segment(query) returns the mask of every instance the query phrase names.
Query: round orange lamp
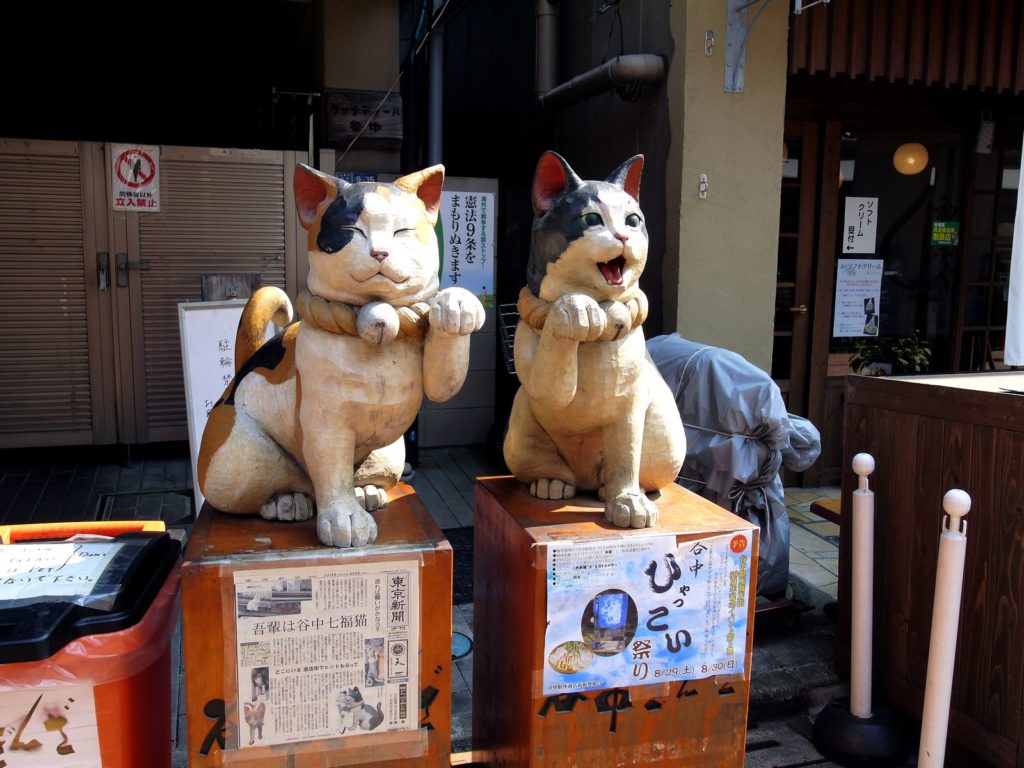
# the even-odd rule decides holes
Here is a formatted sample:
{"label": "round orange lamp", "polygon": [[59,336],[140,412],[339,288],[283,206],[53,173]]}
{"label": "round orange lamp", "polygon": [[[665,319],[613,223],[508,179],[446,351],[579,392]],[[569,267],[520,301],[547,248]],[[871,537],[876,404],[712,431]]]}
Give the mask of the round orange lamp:
{"label": "round orange lamp", "polygon": [[893,156],[893,164],[897,172],[906,175],[914,175],[921,172],[927,167],[929,156],[926,147],[919,143],[904,143],[897,148]]}

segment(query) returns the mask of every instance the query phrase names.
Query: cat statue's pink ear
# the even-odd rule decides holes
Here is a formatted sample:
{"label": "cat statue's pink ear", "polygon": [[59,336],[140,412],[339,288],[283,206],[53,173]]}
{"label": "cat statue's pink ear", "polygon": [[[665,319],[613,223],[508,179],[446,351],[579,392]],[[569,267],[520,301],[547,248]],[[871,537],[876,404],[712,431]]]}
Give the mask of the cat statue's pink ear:
{"label": "cat statue's pink ear", "polygon": [[308,230],[318,216],[320,206],[324,200],[332,200],[337,196],[340,186],[348,186],[345,182],[303,164],[298,164],[294,172],[293,184],[296,207],[302,226]]}
{"label": "cat statue's pink ear", "polygon": [[425,169],[396,179],[394,184],[404,191],[415,195],[423,202],[428,221],[432,226],[436,223],[439,212],[445,170],[443,165],[436,165]]}
{"label": "cat statue's pink ear", "polygon": [[552,151],[546,151],[540,158],[535,173],[532,188],[532,201],[535,214],[539,216],[549,210],[558,196],[568,189],[580,186],[582,182],[569,165],[561,156]]}
{"label": "cat statue's pink ear", "polygon": [[611,173],[606,181],[620,187],[639,204],[639,189],[644,161],[644,157],[641,153],[628,160]]}

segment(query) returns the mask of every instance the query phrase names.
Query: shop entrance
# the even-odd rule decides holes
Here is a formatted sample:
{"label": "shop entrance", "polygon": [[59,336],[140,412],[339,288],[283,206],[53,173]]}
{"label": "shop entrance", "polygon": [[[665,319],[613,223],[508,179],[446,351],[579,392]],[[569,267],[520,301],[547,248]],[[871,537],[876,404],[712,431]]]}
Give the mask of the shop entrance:
{"label": "shop entrance", "polygon": [[160,212],[115,212],[111,203],[110,146],[98,143],[0,140],[0,317],[8,331],[0,340],[5,375],[0,382],[0,447],[153,442],[187,438],[177,303],[202,300],[202,276],[216,274],[258,274],[261,283],[280,286],[294,295],[297,265],[290,178],[295,159],[293,152],[163,146],[160,152]]}

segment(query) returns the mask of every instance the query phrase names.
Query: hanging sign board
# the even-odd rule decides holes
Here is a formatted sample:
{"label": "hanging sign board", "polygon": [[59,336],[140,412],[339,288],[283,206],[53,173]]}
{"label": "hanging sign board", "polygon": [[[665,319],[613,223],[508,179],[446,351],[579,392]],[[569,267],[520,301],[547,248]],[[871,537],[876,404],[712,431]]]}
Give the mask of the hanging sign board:
{"label": "hanging sign board", "polygon": [[842,250],[844,254],[851,253],[875,254],[876,249],[876,238],[878,198],[858,197],[846,197]]}
{"label": "hanging sign board", "polygon": [[751,540],[748,532],[732,533],[678,543],[674,535],[620,538],[584,543],[553,543],[547,547],[547,621],[544,651],[543,696],[703,678],[744,672],[744,666],[751,563]]}
{"label": "hanging sign board", "polygon": [[112,205],[114,210],[141,212],[160,212],[160,200],[159,146],[146,145],[112,144],[111,149],[111,159]]}
{"label": "hanging sign board", "polygon": [[[436,226],[439,242],[441,261],[440,288],[457,286],[465,288],[476,295],[485,307],[494,307],[496,194],[489,191],[469,191],[445,190],[442,194],[439,218]],[[446,180],[447,187],[454,180]]]}
{"label": "hanging sign board", "polygon": [[359,142],[376,149],[400,149],[403,135],[402,102],[399,94],[374,91],[326,89],[326,135],[329,144],[344,148],[358,135]]}
{"label": "hanging sign board", "polygon": [[839,259],[837,265],[837,278],[833,333],[833,337],[853,337],[878,336],[879,329],[881,284],[884,262],[880,259]]}

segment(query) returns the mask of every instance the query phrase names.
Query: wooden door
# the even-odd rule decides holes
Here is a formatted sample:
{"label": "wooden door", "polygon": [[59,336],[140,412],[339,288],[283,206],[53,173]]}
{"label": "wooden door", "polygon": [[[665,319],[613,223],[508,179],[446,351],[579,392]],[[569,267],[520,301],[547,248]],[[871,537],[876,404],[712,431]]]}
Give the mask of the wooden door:
{"label": "wooden door", "polygon": [[296,286],[296,226],[291,181],[295,158],[291,151],[238,150],[163,146],[160,153],[161,208],[158,213],[110,212],[115,244],[111,258],[116,300],[119,403],[124,403],[118,414],[121,440],[128,443],[187,439],[187,426],[177,309],[177,303],[200,300],[203,274],[259,274],[263,285],[278,285],[294,297]]}
{"label": "wooden door", "polygon": [[817,175],[818,127],[812,123],[787,122],[785,127],[783,171],[778,249],[774,338],[772,362],[772,376],[781,391],[789,412],[801,415],[806,415],[807,371],[809,352],[811,321],[813,314],[812,289]]}
{"label": "wooden door", "polygon": [[115,435],[112,350],[103,338],[110,332],[109,287],[101,266],[108,253],[101,145],[90,143],[18,140],[0,140],[0,320],[6,332],[0,337],[0,448],[113,442]]}

